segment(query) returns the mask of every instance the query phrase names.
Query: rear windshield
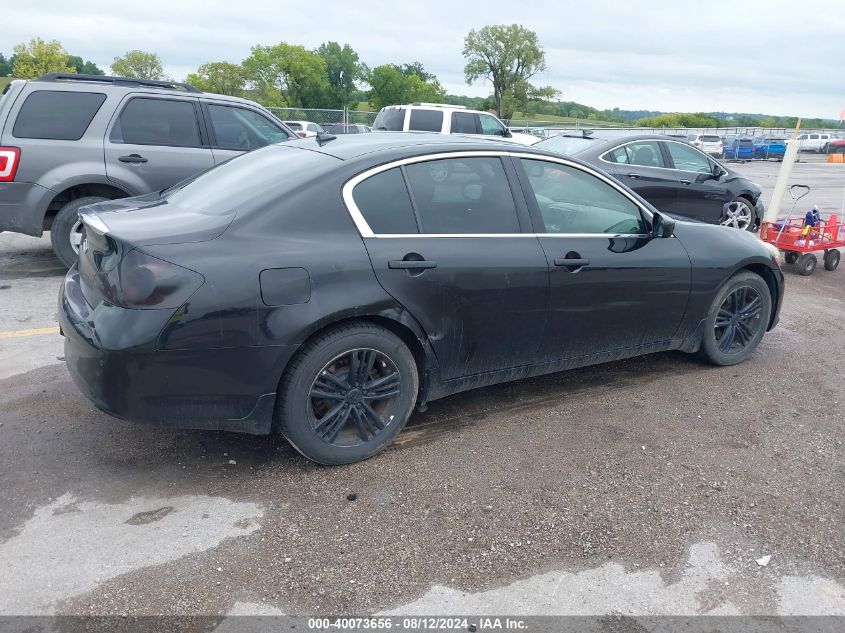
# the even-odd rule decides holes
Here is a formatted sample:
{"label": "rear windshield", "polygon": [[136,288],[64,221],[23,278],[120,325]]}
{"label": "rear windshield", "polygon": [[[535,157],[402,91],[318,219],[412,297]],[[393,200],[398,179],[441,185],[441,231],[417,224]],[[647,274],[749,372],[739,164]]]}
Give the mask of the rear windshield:
{"label": "rear windshield", "polygon": [[210,215],[224,215],[249,213],[281,199],[288,191],[310,179],[323,176],[336,165],[337,159],[322,153],[277,145],[267,147],[244,154],[167,191],[162,196],[169,202],[183,209]]}
{"label": "rear windshield", "polygon": [[742,139],[739,141],[739,145],[744,147],[753,146],[753,140],[751,139]]}
{"label": "rear windshield", "polygon": [[566,155],[576,155],[584,151],[593,145],[597,141],[594,139],[580,137],[562,136],[555,136],[539,142],[534,146],[546,150]]}
{"label": "rear windshield", "polygon": [[20,138],[63,140],[79,140],[84,134],[105,99],[107,95],[100,93],[38,90],[31,93],[24,102],[18,114],[13,130],[13,137]]}
{"label": "rear windshield", "polygon": [[717,135],[704,135],[700,137],[703,142],[719,142],[722,138]]}
{"label": "rear windshield", "polygon": [[382,109],[378,114],[373,125],[373,129],[380,131],[402,131],[404,124],[405,108],[390,108],[388,109]]}

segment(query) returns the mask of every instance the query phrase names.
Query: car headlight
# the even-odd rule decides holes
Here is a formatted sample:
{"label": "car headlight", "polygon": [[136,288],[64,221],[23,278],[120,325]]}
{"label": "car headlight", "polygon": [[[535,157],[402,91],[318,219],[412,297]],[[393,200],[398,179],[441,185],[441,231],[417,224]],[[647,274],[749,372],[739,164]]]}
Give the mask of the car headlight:
{"label": "car headlight", "polygon": [[781,253],[779,249],[773,245],[767,242],[764,242],[760,241],[768,250],[773,261],[779,265],[780,265],[781,261]]}

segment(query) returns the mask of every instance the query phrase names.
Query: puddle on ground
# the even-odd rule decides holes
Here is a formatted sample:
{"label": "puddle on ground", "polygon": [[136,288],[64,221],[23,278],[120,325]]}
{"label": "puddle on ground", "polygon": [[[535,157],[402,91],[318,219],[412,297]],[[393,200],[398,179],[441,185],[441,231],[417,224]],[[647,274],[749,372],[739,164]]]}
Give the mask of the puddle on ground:
{"label": "puddle on ground", "polygon": [[224,498],[196,495],[167,498],[132,498],[120,504],[110,504],[78,500],[68,493],[34,512],[33,517],[20,527],[16,535],[0,544],[0,559],[3,568],[0,577],[0,615],[52,614],[58,603],[96,588],[99,584],[123,574],[173,561],[190,554],[214,548],[225,539],[249,534],[258,529],[263,512],[258,504],[234,502]]}
{"label": "puddle on ground", "polygon": [[[715,543],[704,542],[690,547],[688,561],[677,581],[667,583],[659,570],[628,568],[613,562],[579,572],[549,572],[488,591],[469,593],[444,586],[434,586],[418,600],[383,612],[378,615],[578,615],[582,616],[615,614],[636,616],[659,615],[748,615],[731,598],[749,591],[764,596],[767,592],[759,578],[739,586],[743,577],[756,576],[747,569],[738,570],[722,561]],[[777,604],[772,604],[768,615],[845,615],[845,587],[831,580],[817,577],[784,576],[775,582]],[[774,568],[766,571],[776,574]]]}

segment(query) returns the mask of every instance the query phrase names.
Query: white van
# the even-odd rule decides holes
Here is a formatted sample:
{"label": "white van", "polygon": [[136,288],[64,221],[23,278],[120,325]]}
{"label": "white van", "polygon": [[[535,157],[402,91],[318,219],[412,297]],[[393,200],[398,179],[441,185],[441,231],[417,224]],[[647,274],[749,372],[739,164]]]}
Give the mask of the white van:
{"label": "white van", "polygon": [[446,134],[464,134],[498,136],[525,145],[531,145],[543,139],[534,135],[511,132],[505,124],[493,115],[485,112],[468,109],[464,106],[429,103],[411,103],[413,104],[387,106],[380,110],[373,125],[373,131],[422,131]]}

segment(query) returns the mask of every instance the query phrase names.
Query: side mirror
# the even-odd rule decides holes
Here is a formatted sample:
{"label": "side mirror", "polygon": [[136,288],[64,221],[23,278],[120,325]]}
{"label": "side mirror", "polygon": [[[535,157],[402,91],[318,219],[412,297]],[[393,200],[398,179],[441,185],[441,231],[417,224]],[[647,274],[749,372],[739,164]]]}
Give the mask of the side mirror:
{"label": "side mirror", "polygon": [[502,134],[503,138],[511,138],[512,136],[512,134],[509,128],[505,127],[503,132]]}
{"label": "side mirror", "polygon": [[715,180],[719,180],[722,176],[726,174],[725,170],[721,166],[714,162],[712,171],[712,175]]}
{"label": "side mirror", "polygon": [[654,213],[653,220],[652,235],[656,238],[668,238],[673,236],[675,227],[675,221],[659,213]]}

